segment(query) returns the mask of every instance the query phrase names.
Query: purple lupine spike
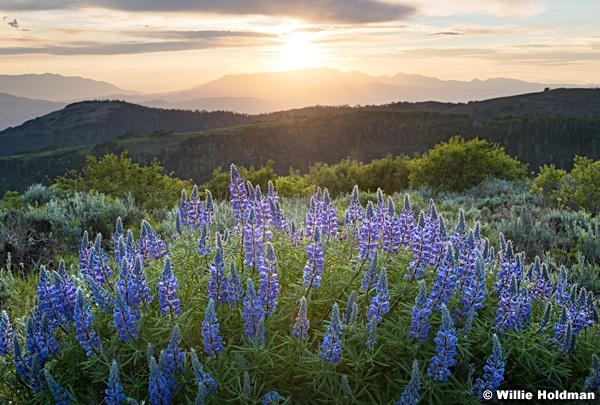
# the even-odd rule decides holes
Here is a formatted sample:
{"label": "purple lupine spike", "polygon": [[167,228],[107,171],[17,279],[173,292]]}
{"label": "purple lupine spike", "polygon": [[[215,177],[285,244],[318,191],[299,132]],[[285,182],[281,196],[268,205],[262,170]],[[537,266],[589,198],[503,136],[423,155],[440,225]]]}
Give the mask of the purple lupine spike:
{"label": "purple lupine spike", "polygon": [[314,242],[308,245],[306,248],[308,258],[304,268],[303,285],[308,288],[316,288],[320,287],[321,278],[324,267],[324,258],[323,245],[321,241],[319,228],[316,228],[313,236]]}
{"label": "purple lupine spike", "polygon": [[571,352],[574,347],[573,340],[575,336],[572,330],[572,325],[571,321],[568,317],[568,312],[566,307],[562,307],[561,314],[558,322],[554,324],[554,329],[555,333],[553,338],[549,341],[557,345],[558,350],[563,353],[567,353]]}
{"label": "purple lupine spike", "polygon": [[408,338],[411,339],[416,339],[419,344],[424,343],[428,338],[428,333],[431,326],[428,321],[432,311],[427,295],[426,290],[425,281],[422,279],[419,283],[419,293],[416,298],[415,304],[412,308],[411,315],[412,320]]}
{"label": "purple lupine spike", "polygon": [[275,190],[273,182],[270,179],[267,184],[267,196],[268,198],[272,198],[274,202],[278,202],[279,200],[279,196],[276,190]]}
{"label": "purple lupine spike", "polygon": [[157,260],[163,257],[167,254],[167,250],[165,242],[162,240],[161,235],[156,233],[156,232],[147,221],[143,220],[142,223],[142,227],[146,227],[147,230],[146,235],[149,255],[154,259]]}
{"label": "purple lupine spike", "polygon": [[523,276],[519,268],[519,264],[513,250],[512,243],[509,239],[505,244],[502,254],[502,262],[500,266],[500,269],[497,274],[498,281],[494,283],[494,290],[498,292],[509,287],[513,276],[515,277],[518,284],[519,284]]}
{"label": "purple lupine spike", "polygon": [[369,331],[366,343],[366,346],[368,350],[373,350],[375,346],[375,344],[377,340],[377,327],[378,323],[376,322],[368,322],[367,324],[367,328]]}
{"label": "purple lupine spike", "polygon": [[69,276],[66,271],[64,260],[60,259],[58,271],[54,271],[53,274],[54,284],[56,288],[57,295],[62,304],[61,309],[60,307],[62,317],[66,319],[71,319],[73,314],[75,304],[77,295],[74,283],[73,277]]}
{"label": "purple lupine spike", "polygon": [[531,308],[529,294],[524,288],[519,288],[517,280],[514,274],[511,279],[510,289],[505,288],[500,291],[497,315],[495,319],[495,329],[499,334],[503,334],[507,331],[512,330],[521,330],[526,328],[529,324]]}
{"label": "purple lupine spike", "polygon": [[351,291],[353,292],[349,295],[347,305],[345,310],[344,315],[343,321],[345,325],[348,325],[354,321],[357,315],[357,305],[355,301],[356,297],[356,291]]}
{"label": "purple lupine spike", "polygon": [[456,272],[453,249],[451,244],[448,243],[445,258],[441,265],[438,267],[434,285],[433,285],[431,294],[429,298],[432,307],[441,310],[441,305],[448,305],[449,300],[453,295],[457,286],[456,279]]}
{"label": "purple lupine spike", "polygon": [[125,239],[125,252],[124,256],[126,261],[129,263],[133,263],[135,257],[139,255],[139,251],[136,246],[133,234],[133,233],[130,229],[127,231],[127,235]]}
{"label": "purple lupine spike", "polygon": [[148,385],[149,395],[149,402],[153,405],[167,405],[171,403],[172,397],[168,379],[164,374],[162,365],[164,364],[164,352],[161,352],[163,361],[161,362],[159,357],[159,364],[157,364],[155,359],[152,355],[148,355],[149,368],[150,372]]}
{"label": "purple lupine spike", "polygon": [[242,298],[243,294],[243,289],[234,261],[232,261],[230,265],[230,277],[228,281],[227,292],[228,290],[228,298],[231,305],[236,304]]}
{"label": "purple lupine spike", "polygon": [[251,207],[247,213],[246,220],[244,226],[244,244],[245,254],[244,265],[255,268],[260,265],[264,252],[264,242],[262,228],[257,220],[255,208]]}
{"label": "purple lupine spike", "polygon": [[186,207],[187,211],[188,224],[191,228],[195,230],[201,227],[204,222],[205,217],[203,204],[199,194],[197,185],[194,185],[193,190]]}
{"label": "purple lupine spike", "polygon": [[437,355],[432,357],[432,362],[428,370],[429,377],[436,381],[441,382],[447,381],[451,374],[450,368],[456,363],[454,359],[457,353],[456,348],[456,343],[458,339],[456,336],[456,331],[447,308],[444,304],[442,307],[442,321],[439,330],[435,339]]}
{"label": "purple lupine spike", "polygon": [[422,278],[425,274],[425,268],[430,263],[432,254],[431,250],[433,237],[430,230],[425,221],[425,216],[423,212],[421,212],[419,218],[419,224],[415,228],[413,232],[413,243],[412,247],[413,255],[413,259],[409,264],[407,272],[404,276],[405,280],[410,280]]}
{"label": "purple lupine spike", "polygon": [[326,187],[323,193],[323,198],[320,215],[322,216],[319,222],[321,227],[321,234],[329,238],[336,238],[338,234],[338,221],[337,212],[332,203],[329,192]]}
{"label": "purple lupine spike", "polygon": [[198,359],[196,352],[193,348],[190,348],[190,354],[192,362],[192,366],[194,371],[195,381],[201,389],[204,395],[210,395],[215,393],[218,386],[214,379],[211,376],[209,372],[205,372],[201,364]]}
{"label": "purple lupine spike", "polygon": [[359,241],[358,245],[359,253],[359,260],[363,261],[366,260],[373,261],[373,254],[377,249],[379,245],[379,227],[372,202],[369,201],[359,232]]}
{"label": "purple lupine spike", "polygon": [[90,255],[89,240],[88,232],[84,230],[84,232],[79,252],[79,263],[80,269],[83,274],[88,274],[89,268]]}
{"label": "purple lupine spike", "polygon": [[145,306],[154,299],[153,298],[150,292],[150,289],[147,285],[146,277],[144,273],[141,256],[136,253],[133,269],[130,271],[137,286],[137,291],[142,302],[144,306]]}
{"label": "purple lupine spike", "polygon": [[331,321],[329,324],[321,345],[320,357],[322,358],[323,363],[339,364],[341,360],[342,349],[341,344],[341,338],[343,331],[343,327],[340,320],[338,304],[334,303],[332,310]]}
{"label": "purple lupine spike", "polygon": [[491,354],[486,360],[486,364],[483,368],[484,372],[482,378],[477,378],[473,388],[473,394],[481,398],[483,396],[483,392],[487,390],[493,392],[498,388],[504,379],[505,368],[505,363],[503,359],[502,349],[497,335],[493,333],[493,349]]}
{"label": "purple lupine spike", "polygon": [[374,251],[372,260],[369,267],[364,276],[361,282],[361,290],[368,293],[370,290],[376,283],[378,279],[378,274],[377,270],[378,264],[378,251]]}
{"label": "purple lupine spike", "polygon": [[95,351],[101,351],[100,340],[96,332],[93,328],[93,316],[90,307],[85,299],[81,289],[77,289],[77,298],[73,318],[77,340],[85,351],[88,357],[92,355]]}
{"label": "purple lupine spike", "polygon": [[182,311],[180,307],[180,300],[177,298],[178,294],[178,282],[172,270],[170,257],[167,255],[161,276],[161,280],[158,284],[158,292],[160,309],[163,315],[169,313],[172,315],[181,315]]}
{"label": "purple lupine spike", "polygon": [[205,319],[202,323],[201,333],[203,340],[204,352],[212,358],[224,350],[224,347],[222,343],[222,339],[219,335],[219,325],[215,310],[215,305],[214,300],[210,297],[205,314]]}
{"label": "purple lupine spike", "polygon": [[204,223],[202,225],[200,237],[198,242],[198,246],[196,251],[199,255],[207,258],[211,251],[211,246],[207,245],[208,233],[207,225],[208,224]]}
{"label": "purple lupine spike", "polygon": [[416,359],[413,362],[413,367],[412,371],[411,378],[408,385],[403,392],[399,401],[394,405],[415,405],[419,402],[420,398],[419,389],[420,391],[420,373],[419,369],[418,362]]}
{"label": "purple lupine spike", "polygon": [[[36,314],[33,318],[33,330],[34,334],[33,339],[36,349],[29,351],[38,356],[38,361],[42,366],[50,356],[55,356],[59,350],[58,342],[54,336],[55,327],[49,322],[45,315]],[[30,341],[29,350],[32,346]]]}
{"label": "purple lupine spike", "polygon": [[584,381],[583,388],[584,391],[597,391],[600,387],[600,359],[597,354],[592,354],[592,363],[590,368],[590,372]]}
{"label": "purple lupine spike", "polygon": [[107,405],[119,405],[125,401],[126,397],[123,393],[123,387],[121,386],[118,374],[118,365],[114,358],[111,364],[107,387],[105,390],[105,394],[104,401]]}
{"label": "purple lupine spike", "polygon": [[303,296],[300,301],[300,305],[298,313],[293,329],[292,336],[298,338],[303,341],[307,340],[308,335],[308,331],[310,327],[310,322],[307,316],[307,302],[305,297]]}
{"label": "purple lupine spike", "polygon": [[251,279],[248,277],[246,292],[243,302],[243,309],[244,327],[246,334],[246,336],[252,339],[258,335],[260,320],[265,318],[265,313],[260,297],[257,296],[256,291]]}
{"label": "purple lupine spike", "polygon": [[38,306],[42,313],[52,325],[61,325],[64,321],[64,305],[63,298],[59,293],[56,286],[50,277],[49,273],[42,264],[40,267],[40,274],[36,292],[38,299]]}
{"label": "purple lupine spike", "polygon": [[203,218],[205,219],[202,221],[208,225],[212,224],[212,216],[214,212],[214,205],[212,193],[209,190],[205,189],[205,203],[203,213]]}
{"label": "purple lupine spike", "polygon": [[371,300],[369,309],[367,315],[368,322],[367,323],[367,328],[370,328],[372,323],[378,323],[382,322],[383,318],[390,310],[390,300],[387,281],[386,269],[382,268],[376,288],[376,295]]}
{"label": "purple lupine spike", "polygon": [[230,198],[230,203],[233,210],[233,214],[238,223],[244,224],[244,214],[249,204],[248,199],[248,192],[244,181],[241,177],[235,165],[232,164],[230,172],[230,182],[229,186]]}
{"label": "purple lupine spike", "polygon": [[320,202],[316,200],[315,196],[311,197],[308,211],[306,215],[306,223],[305,234],[307,238],[312,237],[314,233],[317,228],[321,229],[321,225],[320,220],[321,222],[320,209]]}
{"label": "purple lupine spike", "polygon": [[140,317],[139,311],[135,308],[128,306],[118,290],[115,293],[116,297],[113,314],[113,318],[119,337],[119,339],[124,341],[130,338],[137,340],[139,332],[137,325],[137,321]]}
{"label": "purple lupine spike", "polygon": [[565,307],[569,304],[571,297],[569,291],[570,284],[568,281],[567,271],[565,266],[561,264],[560,270],[560,274],[556,289],[553,295],[554,302],[561,307]]}
{"label": "purple lupine spike", "polygon": [[269,197],[268,199],[271,215],[270,213],[271,223],[277,231],[287,233],[289,229],[288,224],[281,210],[279,201],[275,201],[273,198]]}
{"label": "purple lupine spike", "polygon": [[382,248],[385,253],[397,253],[402,243],[401,238],[400,220],[396,215],[394,202],[391,196],[388,196],[387,209],[384,213],[381,229]]}
{"label": "purple lupine spike", "polygon": [[165,364],[168,374],[173,374],[176,369],[179,373],[183,373],[184,369],[185,357],[185,353],[179,346],[182,340],[181,335],[181,331],[178,325],[179,324],[175,324],[172,331],[170,340],[168,345],[165,351]]}
{"label": "purple lupine spike", "polygon": [[43,372],[47,385],[51,393],[55,400],[57,405],[66,405],[75,401],[69,391],[57,383],[52,376],[48,371],[49,370],[44,369]]}
{"label": "purple lupine spike", "polygon": [[463,296],[461,299],[461,304],[462,310],[461,315],[464,319],[471,311],[475,317],[476,311],[482,308],[487,290],[485,279],[485,266],[482,254],[477,250],[477,255],[474,276],[466,279],[463,288]]}
{"label": "purple lupine spike", "polygon": [[358,187],[359,186],[355,185],[352,194],[352,198],[347,211],[346,214],[344,226],[350,229],[351,236],[355,238],[358,236],[359,227],[358,223],[363,220],[364,212],[363,208],[359,200],[359,192]]}
{"label": "purple lupine spike", "polygon": [[106,284],[113,273],[113,271],[108,264],[110,259],[104,250],[101,245],[102,239],[102,235],[98,233],[90,253],[89,272],[83,274],[88,274],[94,278],[98,284],[102,286]]}
{"label": "purple lupine spike", "polygon": [[213,260],[209,267],[209,273],[210,275],[208,287],[208,297],[214,300],[216,304],[223,304],[229,302],[228,291],[228,281],[225,275],[225,269],[224,271],[225,264],[223,260],[223,248],[221,243],[220,245],[220,237],[217,232],[217,246]]}
{"label": "purple lupine spike", "polygon": [[115,263],[120,264],[121,259],[119,247],[119,242],[123,236],[124,232],[124,230],[122,220],[120,216],[117,219],[115,227],[115,231],[112,236],[114,252],[115,252]]}
{"label": "purple lupine spike", "polygon": [[85,275],[84,277],[89,288],[92,294],[93,300],[105,313],[111,312],[114,305],[114,301],[107,290],[103,287],[98,284],[91,276]]}
{"label": "purple lupine spike", "polygon": [[189,224],[188,213],[188,209],[187,194],[185,189],[183,189],[182,188],[180,201],[178,209],[178,217],[181,225],[184,226],[188,226]]}
{"label": "purple lupine spike", "polygon": [[119,278],[115,284],[115,288],[119,291],[126,304],[132,307],[137,307],[141,302],[141,298],[138,284],[137,284],[135,279],[128,266],[126,261],[123,261],[120,270],[119,274]]}
{"label": "purple lupine spike", "polygon": [[407,247],[411,247],[413,242],[414,235],[415,223],[414,213],[411,206],[408,194],[405,194],[403,207],[399,219],[399,236],[400,246]]}
{"label": "purple lupine spike", "polygon": [[0,318],[0,356],[4,356],[10,352],[13,348],[13,343],[15,334],[11,323],[9,319],[8,315],[5,310],[2,310]]}
{"label": "purple lupine spike", "polygon": [[277,261],[274,250],[271,243],[267,243],[266,254],[259,268],[259,278],[260,282],[258,294],[264,309],[266,316],[272,315],[277,305],[277,300],[279,293],[279,284],[277,270]]}
{"label": "purple lupine spike", "polygon": [[294,221],[291,222],[290,235],[290,242],[292,246],[297,247],[299,244],[302,237],[301,234],[301,229],[297,228]]}

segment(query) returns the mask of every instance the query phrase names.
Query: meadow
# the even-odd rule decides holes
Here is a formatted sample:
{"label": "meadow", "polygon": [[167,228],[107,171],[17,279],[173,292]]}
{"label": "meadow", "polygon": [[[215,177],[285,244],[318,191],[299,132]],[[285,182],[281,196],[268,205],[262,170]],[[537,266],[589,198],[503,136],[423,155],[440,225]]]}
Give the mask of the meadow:
{"label": "meadow", "polygon": [[356,188],[344,198],[331,199],[327,190],[318,189],[310,199],[281,199],[272,184],[264,190],[245,181],[232,165],[229,201],[212,201],[211,193],[183,192],[179,205],[160,226],[163,237],[144,219],[141,226],[125,229],[120,217],[111,235],[84,235],[77,260],[56,261],[28,277],[20,275],[17,263],[7,262],[2,270],[3,310],[0,325],[0,398],[3,403],[268,403],[444,403],[455,404],[482,404],[486,389],[598,393],[600,374],[597,302],[592,291],[577,285],[567,267],[547,256],[543,259],[521,252],[503,235],[485,235],[493,229],[466,219],[463,209],[442,216],[433,200],[406,194],[383,195],[382,191],[367,198]]}

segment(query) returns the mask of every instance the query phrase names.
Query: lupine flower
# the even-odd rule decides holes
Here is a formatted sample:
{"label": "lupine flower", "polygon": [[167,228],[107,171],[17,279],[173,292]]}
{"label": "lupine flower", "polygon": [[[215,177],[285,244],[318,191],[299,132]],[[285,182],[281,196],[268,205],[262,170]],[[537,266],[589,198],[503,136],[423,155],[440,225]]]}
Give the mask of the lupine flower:
{"label": "lupine flower", "polygon": [[411,246],[414,233],[414,224],[415,220],[413,211],[407,194],[405,194],[404,199],[404,203],[399,219],[399,242],[400,246],[409,247]]}
{"label": "lupine flower", "polygon": [[334,303],[332,311],[331,321],[325,334],[321,347],[321,351],[320,355],[324,363],[338,364],[341,360],[342,349],[341,344],[341,336],[343,332],[343,328],[340,322],[338,303]]}
{"label": "lupine flower", "polygon": [[197,250],[196,250],[198,254],[204,257],[208,257],[209,253],[210,255],[211,248],[207,243],[208,230],[207,225],[205,222],[202,226],[201,230],[201,234],[199,240]]}
{"label": "lupine flower", "polygon": [[584,391],[597,391],[600,387],[600,358],[596,354],[592,354],[592,363],[589,375],[585,378],[583,386],[584,386]]}
{"label": "lupine flower", "polygon": [[187,205],[188,205],[187,200],[187,194],[185,189],[182,189],[181,194],[180,201],[178,209],[178,217],[181,222],[181,225],[186,226],[188,225],[188,216],[187,214],[188,210]]}
{"label": "lupine flower", "polygon": [[158,288],[159,302],[162,314],[166,314],[169,313],[177,315],[181,315],[182,311],[180,307],[180,300],[177,298],[178,294],[178,283],[176,278],[172,271],[170,258],[167,255],[161,276],[161,280],[158,284]]}
{"label": "lupine flower", "polygon": [[227,287],[229,303],[233,305],[238,302],[242,298],[243,294],[243,288],[238,275],[234,261],[232,261],[230,265],[230,276]]}
{"label": "lupine flower", "polygon": [[30,341],[28,348],[32,354],[38,355],[38,361],[41,365],[45,363],[48,358],[57,354],[59,350],[59,345],[54,335],[55,327],[51,325],[45,315],[41,315],[37,310],[33,318],[33,342],[37,345],[35,349],[31,350],[32,345]]}
{"label": "lupine flower", "polygon": [[274,226],[277,231],[284,232],[288,232],[289,227],[287,222],[281,210],[280,204],[278,200],[274,200],[270,195],[268,198],[270,209],[271,224]]}
{"label": "lupine flower", "polygon": [[43,373],[45,378],[49,389],[55,400],[57,405],[65,405],[75,401],[74,399],[67,389],[61,386],[57,383],[49,372],[44,368]]}
{"label": "lupine flower", "polygon": [[450,368],[455,364],[454,358],[457,354],[456,349],[456,343],[458,339],[456,335],[452,320],[447,308],[444,304],[442,307],[442,321],[437,336],[434,340],[436,344],[436,349],[437,355],[432,357],[432,362],[428,370],[429,377],[439,382],[447,381],[451,374]]}
{"label": "lupine flower", "polygon": [[292,245],[292,246],[297,247],[299,244],[302,237],[301,232],[301,230],[296,227],[295,222],[291,221],[290,236],[290,241]]}
{"label": "lupine flower", "polygon": [[63,321],[64,304],[63,297],[59,294],[55,285],[51,279],[50,275],[43,265],[40,265],[40,274],[36,292],[38,297],[38,305],[42,313],[52,325],[60,325]]}
{"label": "lupine flower", "polygon": [[461,316],[464,317],[472,311],[474,316],[476,315],[476,311],[482,308],[485,300],[485,296],[487,289],[485,279],[485,266],[483,257],[477,249],[477,257],[475,267],[475,273],[473,277],[466,279],[463,288],[463,296],[461,299],[461,305],[462,309]]}
{"label": "lupine flower", "polygon": [[197,185],[194,185],[192,192],[188,201],[185,206],[186,210],[185,213],[187,218],[186,223],[194,229],[198,229],[200,227],[205,223],[204,219],[205,219],[204,213],[203,204],[199,195],[198,189]]}
{"label": "lupine flower", "polygon": [[410,280],[422,278],[425,274],[424,268],[432,261],[432,244],[433,236],[425,221],[425,216],[423,212],[421,212],[419,218],[418,226],[415,227],[413,233],[413,244],[412,242],[413,260],[409,264],[407,272],[404,276],[405,280]]}
{"label": "lupine flower", "polygon": [[146,279],[143,268],[141,256],[138,254],[136,254],[133,268],[131,272],[137,286],[137,291],[142,303],[145,305],[154,299],[150,293],[150,289],[147,285]]}
{"label": "lupine flower", "polygon": [[420,388],[420,373],[418,364],[418,360],[414,360],[411,378],[408,385],[403,392],[401,396],[400,401],[396,402],[396,405],[415,405],[419,402],[420,396],[419,392]]}
{"label": "lupine flower", "polygon": [[308,336],[308,330],[310,326],[310,323],[307,317],[307,302],[305,297],[303,296],[300,301],[300,306],[298,314],[293,329],[292,337],[299,337],[304,342]]}
{"label": "lupine flower", "polygon": [[228,291],[228,281],[225,275],[224,269],[225,265],[223,259],[223,249],[220,238],[220,236],[217,232],[217,246],[214,258],[209,267],[209,271],[210,275],[208,289],[208,297],[214,300],[217,304],[229,302]]}
{"label": "lupine flower", "polygon": [[130,338],[137,340],[139,331],[137,325],[137,321],[140,316],[138,310],[127,305],[119,291],[117,289],[113,317],[120,340],[127,340]]}
{"label": "lupine flower", "polygon": [[350,229],[352,237],[358,237],[358,222],[363,221],[364,211],[359,199],[358,185],[355,185],[352,194],[352,198],[345,216],[345,221],[344,226]]}
{"label": "lupine flower", "polygon": [[176,214],[175,223],[175,227],[176,231],[174,235],[173,236],[174,238],[178,237],[183,234],[183,230],[181,216],[180,212],[178,211]]}
{"label": "lupine flower", "polygon": [[112,276],[113,272],[108,264],[110,259],[104,250],[101,245],[102,235],[98,232],[93,246],[90,252],[89,267],[85,275],[89,275],[94,278],[99,285],[102,286],[107,283],[108,279]]}
{"label": "lupine flower", "polygon": [[212,215],[214,211],[214,206],[212,194],[209,190],[205,189],[205,202],[203,214],[204,216],[204,222],[209,226],[212,222]]}
{"label": "lupine flower", "polygon": [[505,249],[503,249],[502,262],[500,266],[500,269],[497,274],[498,281],[494,283],[494,291],[501,291],[510,287],[511,279],[514,276],[519,285],[523,275],[519,268],[519,264],[516,257],[513,252],[512,242],[510,240],[505,243]]}
{"label": "lupine flower", "polygon": [[377,339],[377,322],[373,322],[369,321],[367,324],[367,328],[369,329],[369,332],[366,343],[366,347],[370,350],[373,350],[374,347]]}
{"label": "lupine flower", "polygon": [[280,398],[281,398],[279,393],[275,391],[266,394],[261,402],[264,405],[275,404],[279,403]]}
{"label": "lupine flower", "polygon": [[387,208],[383,214],[383,218],[380,224],[382,245],[383,251],[387,253],[397,253],[401,244],[400,223],[395,211],[395,206],[392,197],[388,196]]}
{"label": "lupine flower", "polygon": [[374,212],[374,208],[372,202],[369,201],[366,212],[362,220],[362,225],[359,230],[359,241],[358,245],[359,253],[359,260],[363,261],[366,260],[373,261],[373,253],[377,250],[379,243],[379,225]]}
{"label": "lupine flower", "polygon": [[556,286],[556,289],[553,295],[554,300],[556,304],[562,307],[568,306],[571,298],[569,291],[570,283],[568,282],[567,271],[564,265],[561,265],[560,269],[560,273],[559,280]]}
{"label": "lupine flower", "polygon": [[430,297],[431,305],[441,311],[441,305],[448,305],[448,302],[454,293],[457,284],[456,281],[456,273],[453,250],[451,245],[448,243],[445,259],[439,267],[438,265],[437,273]]}
{"label": "lupine flower", "polygon": [[[149,402],[154,405],[170,405],[172,398],[172,396],[167,378],[164,374],[159,360],[159,364],[157,364],[155,359],[150,353],[148,357],[150,373],[148,386],[149,394]],[[164,360],[164,351],[162,354]]]}
{"label": "lupine flower", "polygon": [[251,267],[258,267],[263,257],[264,249],[264,240],[261,225],[258,223],[254,207],[251,207],[247,212],[243,230],[244,236],[243,241],[245,252],[245,256],[244,265]]}
{"label": "lupine flower", "polygon": [[496,331],[501,334],[509,330],[518,330],[525,329],[529,323],[530,315],[530,299],[527,291],[523,288],[519,289],[517,283],[516,275],[513,275],[511,281],[510,288],[500,290],[499,295],[499,300],[496,318],[494,319]]}
{"label": "lupine flower", "polygon": [[67,274],[64,261],[61,259],[59,263],[58,271],[53,272],[54,285],[55,285],[57,294],[62,303],[61,314],[64,318],[68,319],[72,318],[77,295],[73,278]]}
{"label": "lupine flower", "polygon": [[547,302],[546,308],[543,316],[541,320],[540,321],[538,328],[538,332],[542,331],[548,324],[549,322],[552,310],[552,306],[551,302]]}
{"label": "lupine flower", "polygon": [[218,386],[214,379],[211,376],[209,372],[205,372],[201,364],[198,359],[196,352],[193,348],[190,348],[190,353],[192,361],[192,365],[194,372],[195,380],[199,387],[202,387],[203,391],[205,395],[211,395],[215,393]]}
{"label": "lupine flower", "polygon": [[486,360],[486,365],[483,367],[484,373],[482,378],[477,378],[473,388],[473,394],[481,398],[483,392],[487,390],[495,392],[504,379],[505,363],[503,360],[503,355],[501,346],[497,335],[493,333],[493,349],[491,355]]}
{"label": "lupine flower", "polygon": [[107,405],[118,405],[125,401],[126,397],[123,393],[123,387],[121,386],[118,374],[118,366],[116,360],[113,359],[111,364],[107,387],[105,390],[105,394],[104,400]]}
{"label": "lupine flower", "polygon": [[13,346],[13,340],[15,335],[13,329],[12,324],[10,323],[8,315],[5,310],[2,310],[0,318],[0,356],[4,356],[12,350]]}
{"label": "lupine flower", "polygon": [[92,294],[93,300],[105,313],[111,312],[114,305],[114,301],[107,290],[103,287],[98,284],[91,276],[85,275],[84,277],[89,288]]}
{"label": "lupine flower", "polygon": [[178,346],[181,342],[181,332],[179,327],[176,323],[172,331],[170,340],[168,345],[165,351],[165,365],[168,372],[172,374],[175,369],[180,373],[184,372],[185,352]]}
{"label": "lupine flower", "polygon": [[82,274],[88,274],[89,266],[90,255],[89,248],[89,239],[88,232],[84,230],[82,241],[80,246],[79,255],[79,264]]}
{"label": "lupine flower", "polygon": [[321,231],[321,211],[322,201],[319,196],[323,194],[322,193],[320,187],[318,187],[316,196],[311,197],[308,211],[306,215],[306,230],[305,234],[307,238],[311,238],[317,228]]}
{"label": "lupine flower", "polygon": [[574,348],[574,339],[575,337],[572,330],[572,326],[571,322],[568,317],[568,313],[566,307],[562,307],[561,315],[558,322],[554,326],[555,335],[551,340],[552,343],[556,344],[559,351],[563,353],[567,353],[571,352]]}
{"label": "lupine flower", "polygon": [[18,339],[16,335],[13,335],[13,349],[14,347],[13,363],[17,372],[22,379],[28,383],[31,379],[31,357],[24,353]]}
{"label": "lupine flower", "polygon": [[167,254],[166,244],[162,239],[160,234],[157,234],[156,232],[146,220],[142,220],[140,239],[138,240],[139,251],[145,265],[149,263],[147,261],[149,257],[157,260],[163,257]]}
{"label": "lupine flower", "polygon": [[[356,297],[356,291],[352,291],[348,298],[348,300],[343,319],[344,325],[349,325],[353,320],[352,321],[353,316],[353,312],[357,312],[357,309],[355,301]],[[354,313],[354,318],[358,314]]]}
{"label": "lupine flower", "polygon": [[269,242],[267,245],[266,254],[259,267],[259,275],[260,283],[258,292],[258,296],[262,303],[266,315],[268,316],[273,313],[277,305],[277,300],[279,293],[279,286],[277,270],[277,260],[272,246]]}
{"label": "lupine flower", "polygon": [[324,267],[324,260],[323,245],[321,241],[319,228],[316,228],[313,236],[314,242],[308,245],[306,249],[308,257],[304,270],[303,285],[308,288],[318,288],[320,285],[321,278]]}
{"label": "lupine flower", "polygon": [[411,314],[412,321],[410,331],[408,337],[410,339],[416,339],[420,344],[426,341],[428,337],[428,332],[431,326],[428,322],[429,317],[432,311],[429,300],[427,298],[426,288],[424,280],[420,280],[419,293],[415,300],[415,304],[412,309]]}
{"label": "lupine flower", "polygon": [[252,339],[258,335],[260,322],[265,316],[264,308],[261,299],[257,296],[254,285],[249,277],[247,280],[247,287],[244,299],[243,309],[244,327],[246,334],[246,336]]}
{"label": "lupine flower", "polygon": [[366,325],[369,329],[373,323],[380,323],[385,315],[390,311],[390,300],[387,281],[386,270],[384,267],[381,271],[376,288],[376,295],[371,300],[370,306],[367,315],[368,321]]}
{"label": "lupine flower", "polygon": [[351,395],[352,394],[352,390],[349,384],[347,375],[343,373],[341,379],[342,391],[344,398],[348,399]]}
{"label": "lupine flower", "polygon": [[549,300],[553,290],[553,284],[548,273],[548,268],[544,263],[541,267],[541,272],[538,272],[535,280],[535,284],[531,292],[532,296],[539,299],[544,301]]}
{"label": "lupine flower", "polygon": [[100,340],[92,325],[93,323],[93,317],[89,306],[82,293],[81,289],[77,289],[77,299],[73,317],[76,335],[77,339],[85,351],[87,356],[91,356],[94,352],[100,350]]}
{"label": "lupine flower", "polygon": [[236,167],[232,164],[231,166],[229,190],[230,194],[230,203],[232,207],[234,216],[239,223],[244,223],[244,213],[248,205],[248,192],[246,188],[244,180],[241,177]]}
{"label": "lupine flower", "polygon": [[119,247],[120,241],[122,238],[124,234],[124,230],[122,220],[120,216],[116,219],[115,231],[112,236],[114,252],[115,252],[115,263],[120,264],[122,258],[119,252]]}
{"label": "lupine flower", "polygon": [[378,279],[377,269],[378,265],[378,252],[376,249],[373,253],[372,260],[369,267],[364,276],[361,282],[361,290],[368,293],[371,288],[375,285]]}
{"label": "lupine flower", "polygon": [[141,298],[139,293],[139,289],[135,279],[132,273],[130,272],[129,267],[126,261],[122,261],[121,268],[119,274],[119,278],[115,284],[116,289],[118,290],[127,305],[134,307],[138,306],[141,302]]}
{"label": "lupine flower", "polygon": [[329,238],[333,238],[337,237],[338,233],[338,221],[337,212],[332,203],[329,192],[326,188],[323,193],[323,199],[321,213],[321,218],[320,222],[321,226],[321,234]]}
{"label": "lupine flower", "polygon": [[222,339],[219,335],[219,325],[215,311],[214,304],[214,300],[210,297],[205,315],[205,319],[202,324],[201,334],[203,338],[204,352],[210,356],[208,357],[214,357],[219,353],[223,351],[224,347],[222,343]]}

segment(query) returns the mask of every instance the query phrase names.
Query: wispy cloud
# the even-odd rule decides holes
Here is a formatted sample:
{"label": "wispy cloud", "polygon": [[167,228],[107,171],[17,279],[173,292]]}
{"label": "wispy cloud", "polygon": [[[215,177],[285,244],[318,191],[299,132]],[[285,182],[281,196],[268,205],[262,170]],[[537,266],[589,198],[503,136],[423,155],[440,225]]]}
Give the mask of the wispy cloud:
{"label": "wispy cloud", "polygon": [[290,17],[306,21],[328,23],[334,22],[349,23],[367,23],[400,20],[412,14],[415,10],[413,6],[401,3],[393,3],[376,0],[261,0],[254,1],[244,0],[132,0],[125,1],[115,0],[81,1],[67,0],[4,0],[2,6],[6,10],[19,10],[24,11],[66,9],[75,9],[89,7],[106,8],[116,10],[136,12],[178,12],[209,13],[229,15],[261,15],[279,17]]}

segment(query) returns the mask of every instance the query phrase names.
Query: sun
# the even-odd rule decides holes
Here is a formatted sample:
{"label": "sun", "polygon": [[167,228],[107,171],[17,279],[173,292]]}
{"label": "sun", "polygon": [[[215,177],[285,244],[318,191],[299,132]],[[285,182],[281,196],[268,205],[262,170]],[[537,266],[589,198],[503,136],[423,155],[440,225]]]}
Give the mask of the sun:
{"label": "sun", "polygon": [[316,67],[319,63],[321,59],[321,51],[318,46],[314,43],[314,37],[310,33],[298,32],[293,32],[288,34],[284,37],[285,43],[277,48],[275,52],[274,64],[278,70],[286,71],[312,67]]}

